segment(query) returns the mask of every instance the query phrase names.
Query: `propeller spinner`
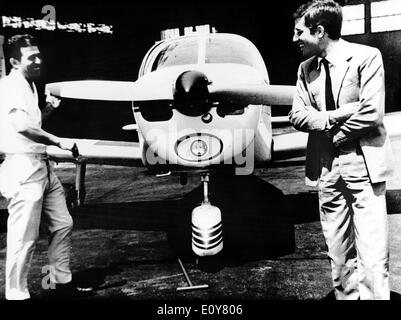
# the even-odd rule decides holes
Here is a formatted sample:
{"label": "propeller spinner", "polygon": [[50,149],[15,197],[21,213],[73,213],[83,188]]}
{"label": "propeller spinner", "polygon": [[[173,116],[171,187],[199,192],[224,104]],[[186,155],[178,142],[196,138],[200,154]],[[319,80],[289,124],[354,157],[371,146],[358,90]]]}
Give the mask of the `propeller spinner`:
{"label": "propeller spinner", "polygon": [[211,96],[207,86],[211,83],[203,72],[197,71],[186,71],[179,75],[175,84],[175,88],[173,92],[174,102],[174,107],[181,113],[188,116],[200,116],[205,114],[212,108]]}

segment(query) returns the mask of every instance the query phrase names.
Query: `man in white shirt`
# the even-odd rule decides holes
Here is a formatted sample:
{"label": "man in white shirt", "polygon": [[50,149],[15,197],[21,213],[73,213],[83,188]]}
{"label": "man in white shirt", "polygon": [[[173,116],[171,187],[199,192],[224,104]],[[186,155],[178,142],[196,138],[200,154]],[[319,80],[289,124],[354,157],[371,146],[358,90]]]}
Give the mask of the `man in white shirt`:
{"label": "man in white shirt", "polygon": [[[33,253],[39,234],[39,228],[42,213],[50,234],[48,255],[51,281],[56,284],[56,288],[73,288],[71,283],[72,277],[69,265],[71,241],[71,233],[73,222],[66,205],[63,188],[52,167],[46,155],[46,145],[53,145],[66,150],[72,150],[74,143],[70,140],[60,138],[41,129],[42,119],[42,113],[38,105],[38,97],[34,80],[40,76],[40,72],[42,59],[35,38],[29,35],[18,35],[9,39],[6,49],[6,56],[12,68],[11,73],[0,81],[0,152],[5,154],[5,159],[0,168],[0,192],[8,201],[8,206],[6,274],[6,299],[15,300],[30,299],[27,283],[27,278]],[[48,97],[46,110],[56,108],[60,101],[54,97]]]}

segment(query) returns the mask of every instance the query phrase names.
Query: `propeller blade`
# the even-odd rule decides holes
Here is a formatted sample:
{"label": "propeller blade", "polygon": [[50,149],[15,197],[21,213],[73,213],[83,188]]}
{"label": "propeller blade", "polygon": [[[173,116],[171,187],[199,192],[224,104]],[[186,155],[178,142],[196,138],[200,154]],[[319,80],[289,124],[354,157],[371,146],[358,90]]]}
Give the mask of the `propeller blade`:
{"label": "propeller blade", "polygon": [[152,72],[141,77],[134,83],[135,91],[135,101],[143,101],[166,100],[173,100],[173,88],[177,75],[174,73],[169,72],[162,70],[164,71],[158,71]]}
{"label": "propeller blade", "polygon": [[72,81],[58,82],[46,84],[45,91],[59,97],[68,98],[91,100],[120,101],[131,101],[135,100],[134,91],[135,82],[121,81],[91,80],[81,80],[79,81]]}
{"label": "propeller blade", "polygon": [[[46,84],[45,90],[53,95],[64,98],[69,98],[89,100],[122,101],[142,101],[165,100],[173,100],[173,81],[166,78],[165,73],[154,72],[150,74],[139,78],[136,82],[122,81],[94,80],[85,80],[58,82]],[[172,85],[165,85],[169,83],[170,81]]]}
{"label": "propeller blade", "polygon": [[210,86],[209,89],[214,101],[224,101],[232,103],[263,105],[292,105],[293,99],[295,92],[295,86],[274,85],[259,84],[261,85],[243,85],[221,86]]}

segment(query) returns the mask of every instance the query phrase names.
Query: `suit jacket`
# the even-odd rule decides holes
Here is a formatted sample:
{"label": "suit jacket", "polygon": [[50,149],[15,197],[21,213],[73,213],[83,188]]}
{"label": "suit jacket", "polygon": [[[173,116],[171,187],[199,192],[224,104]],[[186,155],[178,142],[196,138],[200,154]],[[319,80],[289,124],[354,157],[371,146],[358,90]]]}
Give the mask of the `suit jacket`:
{"label": "suit jacket", "polygon": [[295,128],[302,131],[309,132],[306,154],[306,184],[311,185],[316,185],[320,175],[322,164],[321,160],[327,149],[320,147],[327,143],[327,130],[331,129],[333,143],[335,147],[340,147],[352,141],[360,146],[367,168],[372,183],[387,181],[393,174],[394,162],[389,139],[383,122],[385,103],[384,71],[381,53],[378,49],[363,45],[351,43],[341,39],[326,58],[333,65],[330,70],[334,100],[339,112],[349,112],[351,105],[355,111],[349,119],[330,128],[328,124],[328,115],[330,111],[326,111],[321,103],[324,99],[324,81],[321,76],[321,69],[318,57],[312,57],[300,64],[298,71],[297,88],[289,118]]}

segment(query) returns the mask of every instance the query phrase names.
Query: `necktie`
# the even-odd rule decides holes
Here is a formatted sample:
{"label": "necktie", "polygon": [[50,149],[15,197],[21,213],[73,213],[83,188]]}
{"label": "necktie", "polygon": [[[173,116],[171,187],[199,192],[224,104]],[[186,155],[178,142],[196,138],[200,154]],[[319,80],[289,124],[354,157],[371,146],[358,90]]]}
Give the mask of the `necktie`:
{"label": "necktie", "polygon": [[326,110],[335,110],[335,104],[333,95],[332,91],[332,87],[330,74],[329,69],[328,62],[326,59],[322,59],[322,63],[324,66],[326,75],[325,84],[325,96]]}

